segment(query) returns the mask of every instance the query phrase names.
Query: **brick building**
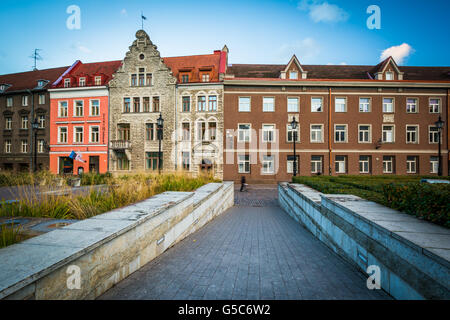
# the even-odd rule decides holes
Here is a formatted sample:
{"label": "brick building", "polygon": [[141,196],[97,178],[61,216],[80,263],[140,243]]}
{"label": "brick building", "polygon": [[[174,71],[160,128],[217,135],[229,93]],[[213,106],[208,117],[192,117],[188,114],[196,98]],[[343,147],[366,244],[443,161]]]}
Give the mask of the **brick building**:
{"label": "brick building", "polygon": [[[116,61],[92,63],[83,63],[77,60],[58,81],[53,84],[52,89],[49,89],[51,102],[50,111],[50,171],[56,174],[77,174],[81,172],[96,172],[103,173],[107,172],[108,150],[108,141],[109,93],[108,83],[111,79],[113,73],[121,66],[121,61]],[[74,160],[68,156],[73,151],[81,155],[83,161]]]}
{"label": "brick building", "polygon": [[49,142],[50,100],[48,89],[69,67],[61,67],[4,75],[0,76],[0,145],[0,170],[7,170],[22,171],[48,169],[49,165]]}
{"label": "brick building", "polygon": [[437,174],[438,162],[438,132],[434,124],[440,114],[446,123],[442,133],[442,154],[443,174],[448,175],[448,109],[450,93],[450,67],[399,67],[391,57],[375,66],[358,66],[302,65],[294,55],[287,65],[266,65],[238,64],[228,66],[224,84],[224,142],[224,180],[239,180],[242,175],[252,182],[267,182],[291,180],[293,168],[293,131],[289,124],[294,116],[299,123],[297,134],[297,162],[299,175],[330,174],[334,175],[347,174],[396,174],[400,175],[411,174],[431,175]]}

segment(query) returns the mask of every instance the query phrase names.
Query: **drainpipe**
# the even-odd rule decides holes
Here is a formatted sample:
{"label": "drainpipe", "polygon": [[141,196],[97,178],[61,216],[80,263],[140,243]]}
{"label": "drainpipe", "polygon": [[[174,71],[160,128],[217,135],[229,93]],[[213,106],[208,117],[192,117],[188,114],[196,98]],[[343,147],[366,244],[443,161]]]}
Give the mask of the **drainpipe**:
{"label": "drainpipe", "polygon": [[331,138],[332,132],[331,128],[332,122],[331,99],[331,87],[329,87],[329,94],[328,113],[328,145],[329,161],[328,168],[330,177],[332,174],[332,155]]}
{"label": "drainpipe", "polygon": [[177,94],[178,88],[176,83],[175,86],[175,132],[175,171],[177,170],[177,166],[178,162],[177,163],[178,155],[178,150],[177,146],[178,142],[178,130],[177,123],[178,111],[177,104],[178,98]]}
{"label": "drainpipe", "polygon": [[28,128],[31,128],[30,133],[31,131],[30,138],[30,172],[33,173],[34,171],[34,145],[33,141],[34,137],[33,138],[34,131],[32,127],[32,123],[34,123],[34,95],[32,91],[33,90],[27,89],[27,91],[31,96],[31,114],[29,119],[28,120]]}

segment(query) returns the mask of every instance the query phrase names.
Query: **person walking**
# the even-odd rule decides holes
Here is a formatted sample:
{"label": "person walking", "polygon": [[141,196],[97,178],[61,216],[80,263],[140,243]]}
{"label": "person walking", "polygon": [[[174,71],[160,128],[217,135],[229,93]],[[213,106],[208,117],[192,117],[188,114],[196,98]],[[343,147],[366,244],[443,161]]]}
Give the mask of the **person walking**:
{"label": "person walking", "polygon": [[245,176],[242,176],[241,179],[241,185],[240,192],[244,191],[246,185],[246,181]]}

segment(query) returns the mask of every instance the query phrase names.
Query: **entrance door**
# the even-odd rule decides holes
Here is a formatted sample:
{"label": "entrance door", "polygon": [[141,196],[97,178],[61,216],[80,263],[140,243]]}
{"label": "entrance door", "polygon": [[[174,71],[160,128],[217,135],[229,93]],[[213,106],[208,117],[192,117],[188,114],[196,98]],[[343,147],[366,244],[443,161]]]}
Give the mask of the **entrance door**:
{"label": "entrance door", "polygon": [[212,164],[211,160],[207,159],[202,159],[202,164],[201,162],[200,168],[202,172],[210,174],[212,169]]}
{"label": "entrance door", "polygon": [[59,174],[73,174],[73,159],[72,159],[68,157],[59,157]]}
{"label": "entrance door", "polygon": [[99,173],[99,156],[89,156],[89,172],[92,173]]}

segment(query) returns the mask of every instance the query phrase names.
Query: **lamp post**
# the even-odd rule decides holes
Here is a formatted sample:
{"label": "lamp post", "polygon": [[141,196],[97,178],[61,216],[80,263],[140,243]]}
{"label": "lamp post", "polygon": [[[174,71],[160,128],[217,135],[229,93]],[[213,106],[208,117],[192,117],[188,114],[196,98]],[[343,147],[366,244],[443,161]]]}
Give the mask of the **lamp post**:
{"label": "lamp post", "polygon": [[297,168],[296,149],[297,131],[297,129],[296,131],[298,123],[295,118],[294,116],[290,124],[293,131],[293,151],[294,155],[293,170],[293,176],[295,177],[297,174]]}
{"label": "lamp post", "polygon": [[157,120],[157,125],[158,133],[157,137],[159,142],[158,163],[158,169],[159,175],[161,172],[161,142],[163,138],[163,128],[164,118],[163,120],[162,115],[160,112],[160,115],[158,119]]}
{"label": "lamp post", "polygon": [[439,117],[437,121],[435,123],[436,128],[437,126],[438,132],[438,176],[442,176],[442,169],[441,150],[441,133],[443,128],[444,122],[441,118],[441,115],[439,115]]}
{"label": "lamp post", "polygon": [[33,169],[32,167],[33,172],[36,172],[37,170],[37,130],[39,127],[39,123],[36,118],[35,118],[31,124],[32,129],[33,133]]}

